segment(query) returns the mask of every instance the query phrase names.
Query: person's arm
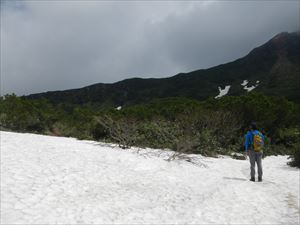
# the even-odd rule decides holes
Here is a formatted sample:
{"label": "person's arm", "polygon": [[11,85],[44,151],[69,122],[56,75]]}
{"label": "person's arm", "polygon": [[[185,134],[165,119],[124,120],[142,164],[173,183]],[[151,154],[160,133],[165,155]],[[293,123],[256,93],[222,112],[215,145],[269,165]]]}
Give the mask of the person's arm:
{"label": "person's arm", "polygon": [[250,140],[249,133],[250,132],[248,132],[245,137],[245,150],[246,154],[248,151],[249,141],[250,141],[249,138]]}
{"label": "person's arm", "polygon": [[244,152],[245,159],[247,159],[248,153],[248,147],[249,141],[248,132],[245,136],[245,141],[244,141],[245,143],[244,147],[245,145],[245,154]]}

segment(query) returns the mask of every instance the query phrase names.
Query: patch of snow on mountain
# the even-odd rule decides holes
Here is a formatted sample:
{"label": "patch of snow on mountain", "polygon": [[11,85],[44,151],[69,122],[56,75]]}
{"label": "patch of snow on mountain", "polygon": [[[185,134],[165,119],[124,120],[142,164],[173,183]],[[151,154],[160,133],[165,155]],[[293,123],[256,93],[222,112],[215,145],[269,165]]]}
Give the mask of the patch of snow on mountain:
{"label": "patch of snow on mountain", "polygon": [[244,86],[245,87],[243,88],[249,92],[256,88],[256,86],[249,86],[251,87]]}
{"label": "patch of snow on mountain", "polygon": [[244,80],[243,83],[241,83],[242,86],[246,86],[248,83],[248,81],[246,80]]}
{"label": "patch of snow on mountain", "polygon": [[122,109],[122,106],[119,106],[115,109],[120,110]]}
{"label": "patch of snow on mountain", "polygon": [[259,84],[259,80],[258,83],[256,80],[256,85],[254,85],[247,87],[249,86],[244,86],[243,89],[248,91],[249,92],[256,88],[256,86],[257,88]]}
{"label": "patch of snow on mountain", "polygon": [[171,151],[147,149],[139,151],[136,147],[129,150],[121,149],[114,145],[91,141],[81,141],[73,138],[55,137],[41,135],[6,132],[0,131],[1,157],[1,199],[0,224],[7,224],[299,224],[299,169],[292,168],[287,165],[288,156],[267,156],[262,162],[264,171],[263,182],[249,182],[250,165],[248,160],[235,160],[229,157],[215,158],[210,158],[197,155],[191,155],[207,166],[203,166],[183,160],[167,161],[162,155]]}
{"label": "patch of snow on mountain", "polygon": [[227,95],[231,86],[229,85],[225,86],[225,88],[223,89],[220,87],[218,87],[220,93],[218,93],[220,94],[214,97],[216,98],[220,98],[226,95],[226,93]]}
{"label": "patch of snow on mountain", "polygon": [[248,90],[246,91],[249,92],[256,88],[256,86],[257,88],[260,82],[258,79],[255,84],[256,85],[249,86],[248,88],[247,84],[250,83],[246,80],[244,80],[242,84],[240,85],[242,85],[244,90]]}

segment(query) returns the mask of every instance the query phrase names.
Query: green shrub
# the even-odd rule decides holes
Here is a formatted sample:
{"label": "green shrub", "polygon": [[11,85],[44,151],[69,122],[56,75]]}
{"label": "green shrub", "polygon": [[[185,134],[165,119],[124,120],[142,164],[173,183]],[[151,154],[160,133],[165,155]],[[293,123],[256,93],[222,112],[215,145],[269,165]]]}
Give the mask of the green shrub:
{"label": "green shrub", "polygon": [[109,137],[109,133],[107,129],[101,124],[98,123],[94,125],[91,129],[91,134],[93,139],[98,140],[103,140],[108,138]]}
{"label": "green shrub", "polygon": [[[250,122],[256,121],[260,129],[264,129],[268,137],[264,151],[265,155],[280,154],[292,154],[293,161],[297,162],[296,148],[300,135],[299,129],[300,125],[300,107],[298,103],[290,102],[283,98],[265,96],[259,93],[252,93],[242,96],[227,96],[217,100],[212,98],[202,102],[184,98],[175,98],[157,99],[144,104],[125,106],[120,110],[116,110],[112,104],[95,105],[91,104],[81,105],[76,105],[68,103],[53,105],[46,100],[31,100],[11,95],[0,97],[0,129],[25,132],[44,133],[54,135],[75,137],[81,139],[90,139],[116,142],[123,146],[135,145],[142,147],[167,148],[186,153],[197,153],[210,156],[244,151],[243,146],[245,131]],[[97,122],[96,118],[102,118],[102,123]]]}

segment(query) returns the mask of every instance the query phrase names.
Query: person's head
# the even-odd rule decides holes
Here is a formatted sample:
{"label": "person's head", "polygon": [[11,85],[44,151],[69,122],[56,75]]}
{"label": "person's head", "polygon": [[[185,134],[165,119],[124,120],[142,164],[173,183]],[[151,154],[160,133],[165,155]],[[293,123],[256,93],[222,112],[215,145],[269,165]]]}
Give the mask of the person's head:
{"label": "person's head", "polygon": [[252,122],[254,123],[249,124],[251,125],[249,126],[250,130],[257,130],[257,126],[256,123]]}

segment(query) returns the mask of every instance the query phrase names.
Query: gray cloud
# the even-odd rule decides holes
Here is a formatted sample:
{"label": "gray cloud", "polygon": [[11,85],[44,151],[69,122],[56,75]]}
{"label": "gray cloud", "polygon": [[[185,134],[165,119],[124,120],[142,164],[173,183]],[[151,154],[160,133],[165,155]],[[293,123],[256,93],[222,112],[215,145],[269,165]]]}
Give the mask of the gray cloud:
{"label": "gray cloud", "polygon": [[14,2],[10,1],[1,3],[1,94],[14,92],[19,95],[54,90],[76,88],[99,82],[113,82],[131,77],[163,77],[202,68],[206,68],[233,60],[245,55],[252,49],[262,44],[279,32],[286,31],[292,32],[299,29],[299,11],[300,3],[296,1],[252,1],[168,2],[145,2],[61,1],[32,1]]}

